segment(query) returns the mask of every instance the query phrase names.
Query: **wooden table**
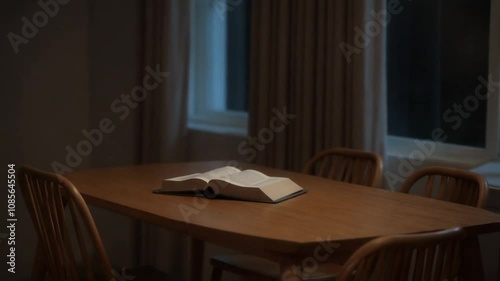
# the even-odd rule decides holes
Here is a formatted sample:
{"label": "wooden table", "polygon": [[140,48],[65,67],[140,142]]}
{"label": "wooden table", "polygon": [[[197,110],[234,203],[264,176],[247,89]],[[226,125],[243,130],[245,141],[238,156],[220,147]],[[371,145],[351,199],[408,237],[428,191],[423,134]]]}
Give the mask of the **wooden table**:
{"label": "wooden table", "polygon": [[[194,258],[197,264],[193,266],[191,280],[201,280],[202,241],[209,242],[278,261],[282,266],[282,271],[289,270],[293,264],[303,265],[304,258],[314,257],[315,248],[327,242],[341,244],[331,256],[342,256],[342,245],[355,245],[379,236],[433,231],[460,226],[473,235],[493,230],[491,224],[500,221],[500,215],[481,209],[409,195],[333,181],[321,178],[247,164],[242,167],[256,169],[269,175],[288,177],[308,190],[307,194],[276,204],[272,204],[227,200],[212,200],[182,196],[152,194],[152,189],[160,188],[161,179],[204,171],[223,166],[226,162],[199,162],[193,163],[159,164],[114,168],[84,170],[67,175],[83,195],[87,203],[174,231],[188,235],[197,241],[192,249],[198,256]],[[181,209],[192,211],[190,215],[182,214]]]}

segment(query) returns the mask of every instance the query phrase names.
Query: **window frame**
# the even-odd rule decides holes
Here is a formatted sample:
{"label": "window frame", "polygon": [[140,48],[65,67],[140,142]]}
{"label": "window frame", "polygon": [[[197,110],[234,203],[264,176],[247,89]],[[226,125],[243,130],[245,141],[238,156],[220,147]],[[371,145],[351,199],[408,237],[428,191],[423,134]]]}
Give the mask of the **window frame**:
{"label": "window frame", "polygon": [[[190,35],[191,44],[190,55],[190,70],[189,93],[188,116],[188,129],[192,129],[243,136],[247,135],[248,129],[248,112],[230,110],[226,109],[226,99],[227,85],[225,80],[226,70],[226,57],[227,49],[226,45],[227,33],[227,18],[221,18],[221,15],[217,13],[212,0],[205,0],[204,2],[200,1],[197,5],[192,5],[193,13],[192,25]],[[221,68],[215,73],[211,67],[215,65]]]}
{"label": "window frame", "polygon": [[491,0],[490,17],[489,61],[488,78],[488,85],[494,89],[487,101],[486,128],[486,139],[485,148],[480,148],[443,142],[437,142],[430,140],[418,139],[387,134],[386,145],[387,143],[387,154],[391,156],[408,158],[411,152],[419,149],[415,142],[418,141],[432,141],[435,145],[435,152],[427,156],[425,161],[436,161],[465,166],[476,166],[492,160],[500,159],[500,86],[496,86],[491,82],[500,82],[500,52],[495,52],[495,50],[500,50],[500,37],[494,35],[500,33],[500,15],[493,11],[500,11],[500,1]]}

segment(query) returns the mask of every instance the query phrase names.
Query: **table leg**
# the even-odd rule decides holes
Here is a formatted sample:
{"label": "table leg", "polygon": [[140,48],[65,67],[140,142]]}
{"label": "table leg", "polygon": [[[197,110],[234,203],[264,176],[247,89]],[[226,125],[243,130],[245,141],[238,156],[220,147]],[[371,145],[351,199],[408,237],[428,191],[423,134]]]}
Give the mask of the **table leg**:
{"label": "table leg", "polygon": [[193,281],[201,281],[203,277],[203,273],[204,251],[204,241],[195,238],[191,238],[191,267],[190,280]]}
{"label": "table leg", "polygon": [[481,251],[479,241],[477,236],[470,236],[465,239],[464,244],[464,250],[462,258],[464,281],[484,281],[485,279],[483,268]]}

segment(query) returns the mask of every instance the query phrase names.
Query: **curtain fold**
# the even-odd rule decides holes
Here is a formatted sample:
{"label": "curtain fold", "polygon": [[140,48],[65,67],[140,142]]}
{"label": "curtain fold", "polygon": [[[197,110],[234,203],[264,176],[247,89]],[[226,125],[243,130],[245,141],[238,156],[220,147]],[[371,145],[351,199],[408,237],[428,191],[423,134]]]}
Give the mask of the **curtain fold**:
{"label": "curtain fold", "polygon": [[[157,80],[157,86],[148,91],[148,95],[142,104],[142,142],[141,159],[143,163],[186,161],[187,155],[187,114],[189,75],[189,68],[191,16],[191,0],[176,0],[154,1],[143,1],[143,20],[144,72],[142,77],[160,77],[161,81]],[[185,275],[187,274],[189,263],[189,242],[187,238],[156,226],[140,223],[138,230],[139,263],[152,265],[165,271]],[[154,84],[152,79],[149,84]]]}
{"label": "curtain fold", "polygon": [[[364,30],[367,22],[374,20],[371,11],[378,12],[385,9],[385,0],[368,1],[364,0],[278,0],[272,1],[254,0],[252,8],[252,32],[249,116],[249,133],[265,144],[259,148],[255,161],[260,164],[299,171],[308,159],[321,150],[334,146],[350,147],[376,152],[383,155],[386,131],[385,30],[381,29],[378,35],[370,37],[370,43],[365,46],[357,46],[355,40],[357,29]],[[270,127],[270,122],[277,112],[295,114],[295,118],[289,120],[285,130],[275,131],[271,142],[265,138],[263,131]],[[342,43],[359,48],[362,51],[346,56],[342,50]]]}
{"label": "curtain fold", "polygon": [[[149,92],[148,98],[143,102],[142,143],[142,162],[156,162],[181,161],[186,159],[187,117],[188,90],[189,80],[189,60],[191,5],[189,0],[169,0],[165,1],[144,1],[144,69],[149,68],[155,70],[159,69],[163,72],[167,72],[168,76],[155,88]],[[145,70],[144,76],[150,75],[151,70]]]}

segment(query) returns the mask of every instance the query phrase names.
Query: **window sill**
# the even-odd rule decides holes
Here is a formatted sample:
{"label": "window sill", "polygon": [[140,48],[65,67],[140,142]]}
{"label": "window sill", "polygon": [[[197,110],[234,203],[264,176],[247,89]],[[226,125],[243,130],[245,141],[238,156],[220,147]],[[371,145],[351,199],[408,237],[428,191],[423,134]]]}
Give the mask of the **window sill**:
{"label": "window sill", "polygon": [[483,164],[471,170],[483,176],[487,179],[490,189],[494,189],[500,192],[500,160],[494,160],[496,161],[490,161]]}
{"label": "window sill", "polygon": [[429,140],[419,140],[395,136],[387,136],[387,156],[406,159],[419,159],[423,154],[423,163],[427,162],[470,169],[491,160],[491,154],[487,153],[485,149],[478,148],[459,145],[436,142]]}
{"label": "window sill", "polygon": [[247,119],[248,121],[248,114],[244,112],[209,112],[201,114],[195,114],[190,116],[188,123],[188,129],[190,129],[205,132],[221,134],[234,136],[238,136],[242,137],[247,136],[248,132]]}
{"label": "window sill", "polygon": [[474,168],[472,171],[477,173],[485,177],[488,183],[489,190],[488,201],[486,205],[487,209],[494,212],[500,213],[500,160],[493,160],[495,161],[490,161],[480,166]]}

